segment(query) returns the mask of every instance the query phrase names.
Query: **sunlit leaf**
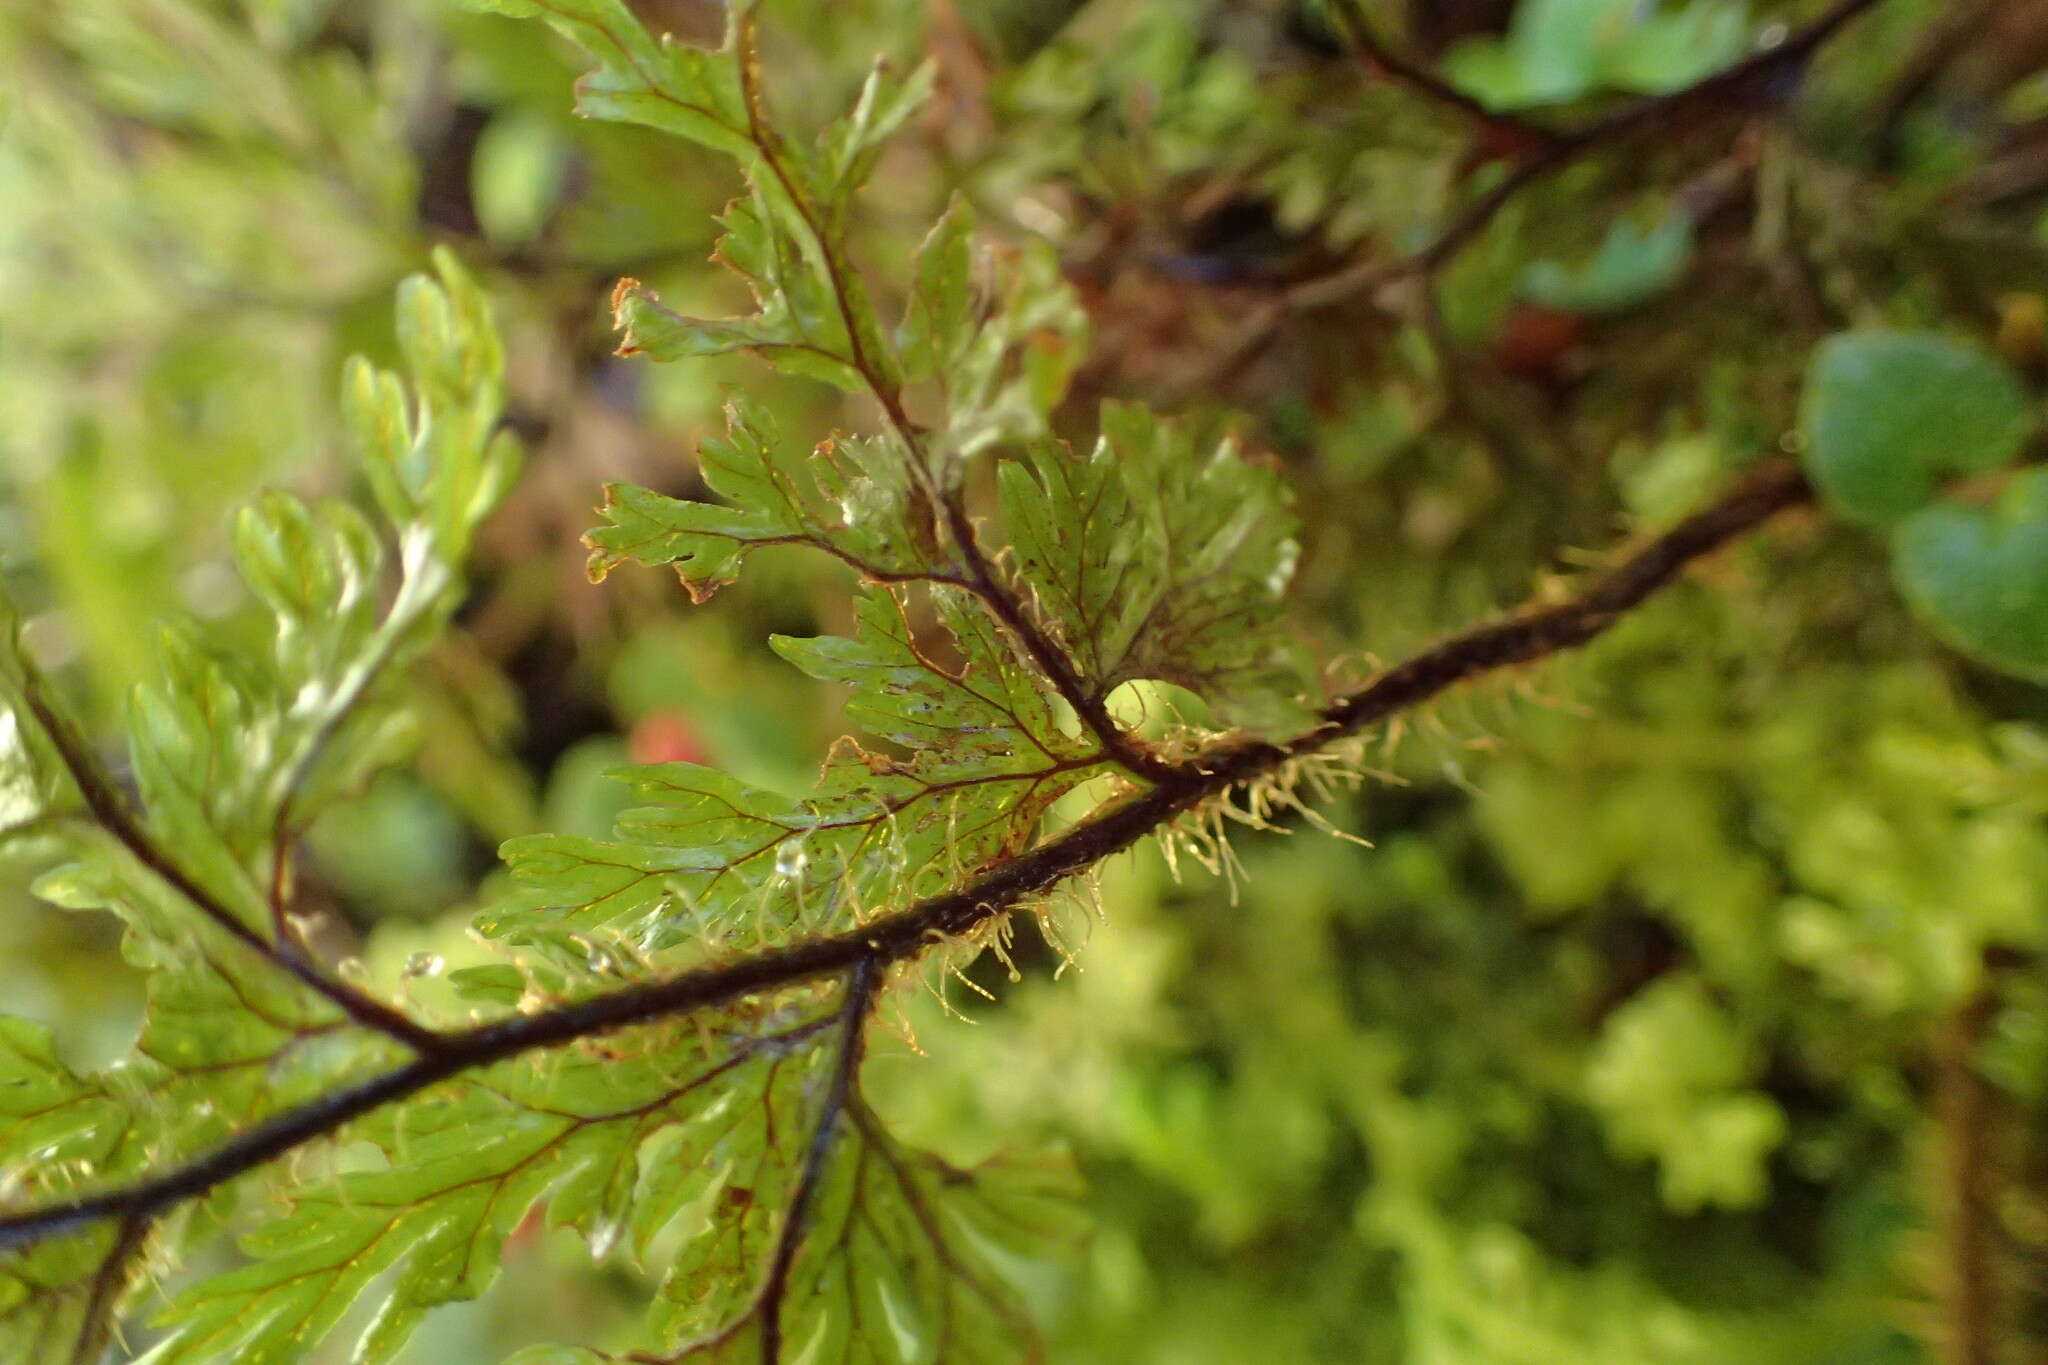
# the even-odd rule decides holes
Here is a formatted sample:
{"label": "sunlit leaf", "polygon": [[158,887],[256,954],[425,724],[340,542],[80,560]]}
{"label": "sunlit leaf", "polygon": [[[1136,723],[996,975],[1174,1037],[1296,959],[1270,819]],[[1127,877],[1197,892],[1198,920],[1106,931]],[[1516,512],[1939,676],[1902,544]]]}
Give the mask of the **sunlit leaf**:
{"label": "sunlit leaf", "polygon": [[940,567],[929,529],[918,524],[902,453],[879,443],[834,438],[809,451],[793,450],[780,436],[769,414],[754,403],[737,399],[728,405],[726,437],[703,442],[698,453],[704,481],[726,504],[678,500],[629,485],[611,485],[605,512],[609,524],[590,533],[592,577],[599,578],[627,559],[649,565],[672,564],[694,599],[700,602],[737,577],[743,558],[756,547],[805,543],[840,558],[868,577],[914,576]]}
{"label": "sunlit leaf", "polygon": [[1283,723],[1300,713],[1274,627],[1299,554],[1283,487],[1272,473],[1245,460],[1231,441],[1202,442],[1194,428],[1161,422],[1141,408],[1105,405],[1101,440],[1085,459],[1056,444],[1035,445],[1024,460],[1006,462],[999,471],[1005,524],[1016,547],[1017,581],[1075,659],[1097,697],[1125,682],[1145,678],[1174,682],[1201,696],[1227,721],[1260,725]]}

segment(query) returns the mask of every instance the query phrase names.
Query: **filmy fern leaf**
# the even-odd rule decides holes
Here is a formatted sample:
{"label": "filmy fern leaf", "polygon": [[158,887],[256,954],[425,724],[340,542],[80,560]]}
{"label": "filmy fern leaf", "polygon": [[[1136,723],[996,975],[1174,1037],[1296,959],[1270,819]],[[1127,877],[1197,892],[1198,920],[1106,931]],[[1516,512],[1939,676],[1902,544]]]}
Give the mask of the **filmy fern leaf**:
{"label": "filmy fern leaf", "polygon": [[[548,1226],[575,1228],[607,1255],[630,1225],[630,1254],[641,1258],[665,1225],[698,1201],[734,1149],[751,1152],[754,1142],[733,1140],[733,1115],[750,1112],[749,1094],[800,1100],[819,1027],[750,1020],[761,1032],[705,1040],[700,1029],[648,1031],[627,1047],[594,1045],[474,1074],[420,1102],[383,1112],[350,1135],[379,1149],[382,1167],[339,1173],[291,1193],[288,1207],[243,1241],[251,1264],[201,1282],[173,1298],[163,1318],[172,1334],[146,1358],[150,1365],[183,1365],[216,1360],[263,1362],[296,1359],[366,1293],[383,1296],[353,1359],[361,1365],[387,1361],[434,1305],[475,1297],[496,1278],[507,1242],[540,1204]],[[781,1153],[769,1152],[762,1169],[779,1171]]]}
{"label": "filmy fern leaf", "polygon": [[[298,1361],[365,1299],[375,1304],[355,1361],[389,1360],[431,1308],[484,1292],[524,1225],[567,1227],[652,1286],[639,1359],[1004,1362],[1030,1353],[1031,1327],[1008,1277],[1017,1261],[1063,1244],[1070,1175],[1057,1160],[1004,1154],[966,1170],[904,1145],[862,1093],[861,1064],[890,967],[959,932],[948,919],[905,934],[905,918],[1039,853],[1058,799],[1100,776],[1112,800],[1143,790],[1161,765],[1106,712],[1108,694],[1135,678],[1177,681],[1204,697],[1222,723],[1273,726],[1300,715],[1273,624],[1294,561],[1293,526],[1274,476],[1135,409],[1106,408],[1097,453],[1080,460],[1049,435],[1087,341],[1083,311],[1044,244],[990,248],[957,198],[918,250],[892,323],[846,251],[848,209],[883,144],[927,99],[932,71],[875,69],[850,112],[801,145],[768,118],[746,5],[735,5],[722,53],[652,38],[620,0],[479,0],[483,8],[544,19],[592,54],[581,111],[664,129],[736,158],[747,188],[726,212],[719,256],[753,288],[755,311],[731,320],[683,317],[629,279],[612,300],[624,352],[667,361],[741,350],[859,395],[881,415],[874,431],[796,444],[760,405],[736,399],[700,459],[713,502],[614,486],[590,542],[593,578],[627,562],[672,566],[696,602],[734,581],[757,549],[795,545],[825,554],[858,574],[850,635],[771,641],[790,664],[846,692],[850,725],[809,792],[772,792],[687,762],[619,769],[637,799],[607,840],[543,833],[505,844],[511,889],[487,902],[474,927],[498,956],[450,978],[479,1021],[467,1031],[430,1030],[314,963],[291,912],[290,849],[311,820],[407,752],[402,672],[450,621],[470,540],[514,468],[499,422],[501,355],[481,294],[449,258],[398,300],[405,378],[352,364],[343,401],[385,529],[348,505],[266,495],[235,525],[235,560],[275,626],[264,648],[235,652],[189,629],[171,635],[159,679],[138,696],[131,754],[141,806],[131,814],[25,657],[6,656],[12,725],[0,755],[7,824],[82,813],[69,862],[39,884],[49,900],[122,912],[152,988],[137,1056],[101,1076],[70,1073],[32,1027],[0,1031],[0,1152],[31,1152],[42,1199],[269,1137],[264,1123],[295,1103],[279,1153],[324,1135],[290,1170],[225,1160],[200,1205],[156,1195],[121,1218],[12,1254],[0,1283],[3,1330],[91,1332],[147,1262],[167,1265],[203,1237],[238,1229],[241,1263],[172,1291],[149,1365]],[[768,973],[747,990],[697,992],[752,963]],[[612,1359],[567,1345],[524,1354],[528,1362]],[[1058,878],[1035,873],[1004,893],[1012,904]]]}
{"label": "filmy fern leaf", "polygon": [[870,913],[944,890],[987,861],[1021,846],[1055,800],[1105,767],[1097,755],[1060,727],[1056,700],[1012,656],[997,630],[963,593],[937,589],[947,648],[960,662],[942,666],[916,638],[903,600],[893,591],[872,587],[859,598],[857,638],[776,639],[777,650],[817,679],[852,685],[847,716],[904,757],[842,745],[815,794],[796,799],[754,789],[712,770],[680,762],[617,771],[649,802],[622,815],[617,843],[546,834],[512,841],[506,855],[526,889],[519,901],[487,916],[484,932],[521,943],[554,943],[571,961],[589,958],[578,946],[601,942],[634,954],[849,926]]}
{"label": "filmy fern leaf", "polygon": [[[458,569],[472,530],[510,480],[515,455],[497,429],[499,346],[481,293],[445,254],[437,282],[418,277],[401,290],[400,334],[412,383],[356,365],[346,381],[367,470],[393,520],[401,572],[387,595],[385,534],[352,508],[267,494],[235,526],[236,563],[274,625],[268,640],[240,650],[183,622],[166,631],[160,676],[135,693],[129,757],[140,802],[131,804],[92,752],[53,687],[11,641],[0,674],[21,769],[15,787],[47,824],[62,861],[35,883],[36,894],[61,907],[114,911],[126,923],[125,955],[146,973],[147,1005],[133,1055],[90,1077],[70,1077],[25,1026],[6,1020],[16,1076],[9,1080],[9,1133],[30,1144],[19,1165],[44,1196],[121,1179],[215,1146],[267,1115],[314,1098],[396,1055],[395,1042],[417,1041],[420,1026],[314,965],[301,939],[291,893],[291,849],[314,816],[404,755],[408,732],[396,667],[429,646],[459,597]],[[96,1256],[35,1248],[0,1274],[36,1288],[28,1300],[84,1295],[103,1312],[133,1278],[134,1238],[117,1238]],[[176,1239],[159,1226],[150,1246],[167,1257]],[[76,1248],[105,1240],[96,1229],[55,1245]]]}
{"label": "filmy fern leaf", "polygon": [[1277,634],[1277,605],[1291,581],[1298,553],[1284,489],[1275,474],[1246,462],[1228,440],[1200,448],[1188,428],[1162,422],[1143,408],[1112,403],[1103,409],[1101,439],[1085,459],[1054,442],[1035,443],[1021,460],[1004,461],[999,474],[1005,525],[1016,551],[1016,578],[1099,694],[1137,678],[1174,682],[1204,698],[1225,721],[1285,729],[1305,721]]}
{"label": "filmy fern leaf", "polygon": [[900,451],[873,440],[835,438],[807,451],[788,447],[769,414],[751,401],[735,398],[727,407],[727,436],[701,443],[699,468],[708,487],[726,501],[722,504],[677,500],[631,485],[610,485],[604,510],[608,524],[589,533],[591,575],[598,580],[623,561],[673,566],[692,598],[700,603],[736,578],[746,555],[761,547],[806,544],[845,561],[867,578],[879,581],[917,578],[939,566],[934,528],[920,518]]}

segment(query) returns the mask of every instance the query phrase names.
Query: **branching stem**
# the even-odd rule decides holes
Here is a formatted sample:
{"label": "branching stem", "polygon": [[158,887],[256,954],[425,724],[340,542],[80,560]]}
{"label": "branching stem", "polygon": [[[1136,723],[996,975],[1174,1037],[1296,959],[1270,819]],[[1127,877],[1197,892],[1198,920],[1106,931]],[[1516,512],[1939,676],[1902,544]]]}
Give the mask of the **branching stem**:
{"label": "branching stem", "polygon": [[378,1000],[333,977],[286,942],[271,943],[195,879],[152,836],[90,752],[84,740],[50,704],[46,681],[26,664],[27,674],[22,690],[23,701],[44,733],[93,819],[137,861],[226,934],[335,1005],[354,1023],[393,1039],[424,1055],[440,1047],[439,1035]]}
{"label": "branching stem", "polygon": [[840,933],[800,941],[546,1010],[431,1037],[435,1045],[410,1062],[282,1113],[182,1166],[131,1184],[0,1217],[0,1249],[29,1243],[108,1218],[149,1219],[389,1104],[466,1071],[645,1021],[689,1013],[760,993],[865,970],[874,976],[988,924],[1066,879],[1130,847],[1216,797],[1433,699],[1456,685],[1587,643],[1680,574],[1687,565],[1757,528],[1779,511],[1810,501],[1811,490],[1791,466],[1773,464],[1628,556],[1574,598],[1523,612],[1442,641],[1324,709],[1321,724],[1287,742],[1227,741],[1171,767],[1167,778],[947,892]]}
{"label": "branching stem", "polygon": [[1843,26],[1876,4],[1878,0],[1838,0],[1825,13],[1781,42],[1676,91],[1640,100],[1575,129],[1555,133],[1497,184],[1464,207],[1422,249],[1391,261],[1362,261],[1328,275],[1298,283],[1284,297],[1289,308],[1322,307],[1401,276],[1435,273],[1526,189],[1570,167],[1589,154],[1655,126],[1683,127],[1686,114],[1747,106],[1773,97],[1782,78],[1798,69]]}
{"label": "branching stem", "polygon": [[936,574],[894,576],[957,582],[982,601],[1076,714],[1107,755],[1135,775],[1157,783],[1167,775],[1166,765],[1149,755],[1110,717],[1100,698],[1087,686],[1073,660],[1035,621],[997,575],[981,549],[965,508],[932,466],[929,452],[908,415],[899,389],[867,350],[846,269],[795,176],[785,164],[767,128],[754,75],[751,30],[743,19],[737,39],[741,46],[740,75],[750,134],[763,165],[795,208],[814,244],[847,337],[848,362],[880,407],[886,423],[905,450],[918,486],[948,530],[963,561],[964,580]]}
{"label": "branching stem", "polygon": [[1559,132],[1511,114],[1490,109],[1481,101],[1420,64],[1396,52],[1377,37],[1358,0],[1335,0],[1328,9],[1345,43],[1354,50],[1366,66],[1456,112],[1481,129],[1521,149],[1540,148],[1559,139]]}
{"label": "branching stem", "polygon": [[842,1013],[841,1034],[826,1095],[760,1289],[757,1307],[763,1365],[777,1365],[781,1354],[783,1306],[789,1282],[836,1133],[847,1110],[862,1053],[865,1028],[875,999],[879,971],[873,958],[857,960],[849,974]]}
{"label": "branching stem", "polygon": [[[1337,305],[1367,292],[1408,278],[1429,278],[1443,269],[1517,197],[1591,154],[1654,127],[1686,128],[1688,114],[1745,107],[1779,97],[1786,75],[1798,72],[1820,47],[1878,0],[1837,0],[1828,10],[1781,42],[1676,91],[1639,100],[1572,130],[1546,130],[1523,144],[1533,149],[1489,189],[1468,203],[1416,251],[1394,257],[1365,257],[1332,271],[1295,282],[1257,307],[1189,387],[1197,391],[1237,370],[1267,347],[1288,315]],[[1396,74],[1361,23],[1346,26],[1366,59]],[[1417,73],[1429,81],[1433,98],[1446,98],[1437,78],[1403,63],[1406,84],[1417,85]]]}
{"label": "branching stem", "polygon": [[1153,783],[1172,780],[1174,767],[1146,751],[1110,716],[1102,698],[1089,688],[1068,653],[1046,635],[997,576],[979,545],[970,517],[956,497],[945,500],[947,526],[963,558],[969,580],[967,586],[1026,652],[1033,664],[1073,710],[1107,756],[1132,773]]}
{"label": "branching stem", "polygon": [[101,1358],[113,1328],[114,1308],[119,1299],[123,1280],[132,1273],[132,1262],[149,1231],[151,1220],[147,1215],[131,1213],[121,1218],[114,1240],[91,1281],[71,1359],[71,1365],[91,1365]]}

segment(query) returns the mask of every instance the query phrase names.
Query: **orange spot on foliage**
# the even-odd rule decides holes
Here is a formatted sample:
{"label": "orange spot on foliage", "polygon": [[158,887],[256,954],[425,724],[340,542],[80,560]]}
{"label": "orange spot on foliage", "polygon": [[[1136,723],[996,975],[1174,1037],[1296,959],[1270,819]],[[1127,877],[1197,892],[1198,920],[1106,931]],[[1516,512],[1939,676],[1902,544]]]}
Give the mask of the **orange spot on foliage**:
{"label": "orange spot on foliage", "polygon": [[669,762],[688,762],[702,764],[709,761],[710,755],[697,729],[686,715],[678,709],[668,708],[649,712],[634,724],[628,738],[629,751],[634,762],[646,764]]}

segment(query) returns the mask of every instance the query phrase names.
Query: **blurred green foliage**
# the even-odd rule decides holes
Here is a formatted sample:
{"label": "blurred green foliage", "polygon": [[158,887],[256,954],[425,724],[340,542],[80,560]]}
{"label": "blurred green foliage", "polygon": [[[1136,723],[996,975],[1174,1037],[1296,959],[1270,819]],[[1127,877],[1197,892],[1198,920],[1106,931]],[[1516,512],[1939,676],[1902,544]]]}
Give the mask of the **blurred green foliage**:
{"label": "blurred green foliage", "polygon": [[[1883,2],[1764,102],[1677,119],[1527,189],[1435,276],[1291,313],[1243,349],[1243,325],[1283,287],[1417,247],[1506,167],[1469,118],[1345,55],[1316,6],[1284,0],[1101,0],[1075,5],[770,0],[764,64],[794,128],[846,103],[875,55],[939,61],[936,107],[884,156],[850,225],[856,251],[894,280],[953,193],[1001,240],[1046,244],[1081,291],[1096,337],[1065,421],[1086,434],[1105,395],[1223,410],[1292,490],[1307,546],[1294,593],[1304,655],[1341,681],[1523,596],[1616,535],[1668,520],[1775,451],[1801,452],[1840,512],[1901,525],[1888,538],[1812,517],[1717,561],[1578,660],[1449,701],[1388,739],[1366,790],[1329,814],[1370,850],[1311,831],[1242,835],[1236,887],[1145,853],[1104,871],[1100,918],[1078,901],[968,983],[909,1008],[908,1046],[873,1067],[878,1098],[925,1141],[964,1158],[1050,1136],[1076,1150],[1096,1231],[1084,1259],[1030,1286],[1060,1363],[2021,1362],[2048,1350],[2048,701],[2042,476],[1934,493],[1921,474],[1999,464],[2040,411],[2048,190],[2039,174],[2048,20],[2033,3]],[[493,962],[466,929],[497,842],[541,829],[600,835],[629,795],[599,775],[622,757],[708,761],[763,786],[799,786],[840,731],[843,691],[797,675],[763,641],[849,627],[842,572],[768,554],[714,604],[692,609],[666,576],[622,570],[592,589],[578,542],[609,480],[691,495],[728,386],[811,440],[860,420],[853,400],[738,356],[645,367],[614,358],[603,299],[628,274],[686,313],[734,312],[736,282],[706,262],[736,176],[682,142],[569,115],[575,57],[528,26],[413,0],[77,0],[0,10],[0,562],[38,658],[108,728],[155,665],[157,625],[173,599],[228,636],[256,627],[231,573],[229,511],[262,486],[342,492],[340,357],[396,355],[385,300],[442,243],[471,264],[506,329],[508,418],[532,448],[527,476],[479,539],[477,587],[454,636],[407,672],[424,724],[417,761],[316,825],[305,875],[323,940],[424,1005],[461,1017],[452,972]],[[1697,79],[1816,7],[1730,0],[1383,4],[1364,7],[1380,33],[1492,107],[1570,120]],[[97,1056],[121,1050],[138,1008],[105,924],[33,903],[22,870],[0,923],[0,995]],[[596,1338],[638,1292],[556,1230],[514,1249],[496,1294],[426,1321],[408,1361],[478,1360],[574,1325]],[[1843,350],[1926,333],[1897,374],[1837,374]],[[643,0],[652,26],[715,35],[716,4]],[[1877,473],[1876,512],[1835,491],[1834,469]]]}

